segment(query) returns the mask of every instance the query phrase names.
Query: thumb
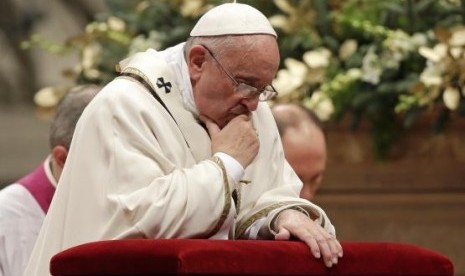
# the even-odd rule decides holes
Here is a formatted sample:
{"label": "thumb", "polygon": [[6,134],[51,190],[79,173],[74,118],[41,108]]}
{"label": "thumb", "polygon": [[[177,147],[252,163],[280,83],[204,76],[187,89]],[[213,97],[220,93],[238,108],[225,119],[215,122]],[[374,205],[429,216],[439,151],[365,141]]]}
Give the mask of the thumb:
{"label": "thumb", "polygon": [[283,227],[282,226],[279,230],[279,231],[275,236],[275,240],[289,240],[291,236],[290,232],[286,229]]}
{"label": "thumb", "polygon": [[207,129],[210,135],[211,137],[221,131],[218,125],[209,118],[204,116],[200,116],[200,120],[204,122]]}

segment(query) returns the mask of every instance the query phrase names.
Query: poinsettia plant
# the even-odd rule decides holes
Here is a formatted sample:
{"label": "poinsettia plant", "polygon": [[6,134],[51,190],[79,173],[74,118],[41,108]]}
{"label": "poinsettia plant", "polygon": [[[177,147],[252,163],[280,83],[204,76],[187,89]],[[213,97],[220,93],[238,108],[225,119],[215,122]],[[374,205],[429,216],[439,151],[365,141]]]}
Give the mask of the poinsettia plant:
{"label": "poinsettia plant", "polygon": [[[361,124],[368,124],[373,133],[374,148],[377,157],[384,158],[388,155],[390,146],[402,131],[411,127],[422,114],[433,113],[435,130],[439,131],[444,129],[452,114],[458,114],[453,118],[462,120],[465,115],[465,0],[301,0],[247,1],[239,1],[255,6],[267,16],[278,32],[278,41],[281,52],[282,64],[273,83],[280,95],[272,102],[299,102],[314,110],[323,121],[337,122],[344,118],[350,118],[350,127],[355,129]],[[89,23],[81,35],[74,37],[63,43],[53,43],[37,35],[24,43],[24,47],[39,46],[55,53],[79,53],[80,63],[66,72],[77,84],[88,83],[104,84],[116,76],[114,66],[120,60],[131,54],[148,48],[163,49],[185,40],[196,21],[206,10],[225,1],[189,0],[140,0],[136,1],[106,0],[108,12],[96,15],[95,20]],[[63,91],[46,88],[36,93],[37,105],[53,105]]]}

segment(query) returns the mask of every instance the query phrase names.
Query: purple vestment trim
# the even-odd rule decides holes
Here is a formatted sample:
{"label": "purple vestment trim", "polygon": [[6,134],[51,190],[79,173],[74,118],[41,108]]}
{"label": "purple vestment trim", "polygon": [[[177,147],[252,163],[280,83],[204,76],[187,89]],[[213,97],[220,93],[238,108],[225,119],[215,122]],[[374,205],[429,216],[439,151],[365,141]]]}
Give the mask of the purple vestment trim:
{"label": "purple vestment trim", "polygon": [[54,193],[55,192],[55,188],[48,178],[44,169],[44,165],[49,165],[43,163],[34,170],[34,171],[17,181],[17,182],[25,187],[33,196],[40,206],[44,213],[47,213]]}

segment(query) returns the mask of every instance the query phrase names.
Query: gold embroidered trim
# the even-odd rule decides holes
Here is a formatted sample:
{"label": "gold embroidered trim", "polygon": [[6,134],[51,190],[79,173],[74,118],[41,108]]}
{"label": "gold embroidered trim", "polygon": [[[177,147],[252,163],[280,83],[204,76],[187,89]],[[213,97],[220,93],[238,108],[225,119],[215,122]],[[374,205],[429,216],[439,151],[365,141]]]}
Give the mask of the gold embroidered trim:
{"label": "gold embroidered trim", "polygon": [[241,200],[242,188],[239,182],[237,185],[236,183],[235,189],[237,197],[236,202],[236,216],[237,218],[237,214],[241,213],[240,212],[241,204]]}
{"label": "gold embroidered trim", "polygon": [[220,158],[216,156],[212,156],[210,160],[212,160],[215,164],[219,166],[222,172],[223,176],[223,180],[225,188],[225,204],[222,213],[218,222],[214,228],[213,229],[207,236],[208,237],[212,236],[213,235],[218,232],[221,227],[226,219],[229,213],[231,206],[231,195],[230,191],[228,178],[226,170],[223,162]]}
{"label": "gold embroidered trim", "polygon": [[151,82],[150,80],[143,72],[136,68],[132,67],[127,67],[121,72],[124,73],[129,73],[134,74],[140,77],[146,81],[155,91],[154,87],[155,87]]}
{"label": "gold embroidered trim", "polygon": [[245,230],[257,220],[265,216],[271,211],[278,208],[288,205],[290,204],[288,203],[280,202],[282,203],[277,203],[259,211],[252,216],[237,228],[235,235],[235,237],[240,238],[244,234]]}

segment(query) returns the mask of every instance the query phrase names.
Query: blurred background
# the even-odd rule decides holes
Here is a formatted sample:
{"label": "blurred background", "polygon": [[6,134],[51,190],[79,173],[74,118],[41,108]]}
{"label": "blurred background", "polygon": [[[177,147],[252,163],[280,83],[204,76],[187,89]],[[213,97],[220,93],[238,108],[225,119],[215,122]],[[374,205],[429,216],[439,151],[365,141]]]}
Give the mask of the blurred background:
{"label": "blurred background", "polygon": [[[323,184],[314,201],[325,209],[336,226],[340,240],[403,242],[419,245],[445,254],[453,260],[457,275],[465,275],[465,242],[462,237],[465,232],[465,0],[290,0],[260,1],[239,1],[251,4],[267,15],[278,32],[282,60],[281,67],[273,84],[280,93],[275,102],[299,102],[314,110],[325,123],[328,142],[328,165]],[[0,148],[0,187],[13,182],[34,168],[46,157],[48,150],[48,123],[55,105],[70,86],[83,83],[105,83],[115,77],[114,65],[128,55],[149,48],[162,49],[184,40],[198,17],[212,6],[225,1],[189,0],[162,1],[120,0],[3,0],[0,4]]]}

